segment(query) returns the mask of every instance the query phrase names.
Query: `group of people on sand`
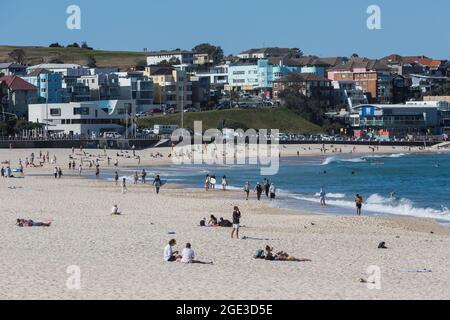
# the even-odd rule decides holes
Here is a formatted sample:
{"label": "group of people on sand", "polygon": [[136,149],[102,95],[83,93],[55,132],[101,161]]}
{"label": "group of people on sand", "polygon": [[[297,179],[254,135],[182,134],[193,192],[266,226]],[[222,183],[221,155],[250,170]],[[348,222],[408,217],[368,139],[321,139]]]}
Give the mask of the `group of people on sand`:
{"label": "group of people on sand", "polygon": [[[115,185],[118,186],[119,184],[119,179],[121,187],[122,191],[122,195],[123,194],[127,193],[128,189],[127,188],[127,181],[126,177],[122,177],[122,179],[120,180],[118,171],[115,171],[114,176]],[[156,192],[158,195],[163,184],[161,179],[159,175],[156,175],[156,176],[152,184],[155,188]],[[146,173],[145,169],[144,169],[141,174],[142,183],[145,184],[146,182],[147,173]],[[138,183],[139,177],[136,171],[133,177],[135,186]]]}
{"label": "group of people on sand", "polygon": [[[262,197],[263,194],[272,201],[276,199],[276,196],[277,190],[274,183],[270,183],[270,181],[266,178],[264,178],[264,181],[262,185],[259,181],[256,185],[254,189],[253,187],[254,192],[256,192],[257,200],[260,201]],[[250,194],[250,193],[252,189],[251,183],[247,181],[244,186],[243,190],[244,190],[246,196],[246,200],[249,200]]]}
{"label": "group of people on sand", "polygon": [[229,228],[233,226],[233,225],[229,220],[225,220],[222,216],[219,220],[213,215],[211,215],[209,220],[208,223],[206,218],[203,218],[200,222],[200,226],[203,227],[220,227]]}
{"label": "group of people on sand", "polygon": [[257,250],[257,251],[254,257],[256,259],[263,259],[269,261],[281,261],[302,262],[311,262],[311,260],[310,259],[300,258],[296,258],[287,253],[283,251],[280,251],[276,253],[275,254],[273,248],[267,245],[264,250]]}

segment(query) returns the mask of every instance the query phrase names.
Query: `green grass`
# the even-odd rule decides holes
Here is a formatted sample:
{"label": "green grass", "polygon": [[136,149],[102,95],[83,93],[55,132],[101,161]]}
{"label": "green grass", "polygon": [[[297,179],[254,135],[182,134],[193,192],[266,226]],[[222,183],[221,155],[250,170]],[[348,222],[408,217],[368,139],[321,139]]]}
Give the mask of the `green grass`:
{"label": "green grass", "polygon": [[[278,129],[282,132],[297,133],[317,133],[322,132],[322,128],[306,120],[295,113],[283,107],[284,108],[251,110],[225,110],[196,113],[185,113],[185,127],[193,129],[193,125],[194,121],[202,121],[203,125],[203,130],[214,128],[222,128],[223,121],[225,121],[225,127],[236,129],[238,128],[247,129],[252,128],[256,130],[263,129]],[[157,116],[138,120],[139,126],[143,128],[152,128],[155,124],[172,125],[176,125],[181,126],[181,113],[167,116]]]}
{"label": "green grass", "polygon": [[77,48],[54,48],[42,47],[20,46],[0,46],[0,62],[10,61],[8,54],[15,49],[21,49],[25,51],[26,55],[26,62],[33,65],[47,62],[51,59],[59,59],[67,63],[86,64],[90,55],[96,59],[98,67],[109,67],[126,68],[136,66],[141,61],[146,60],[147,54],[143,52],[110,51],[98,50],[89,50]]}

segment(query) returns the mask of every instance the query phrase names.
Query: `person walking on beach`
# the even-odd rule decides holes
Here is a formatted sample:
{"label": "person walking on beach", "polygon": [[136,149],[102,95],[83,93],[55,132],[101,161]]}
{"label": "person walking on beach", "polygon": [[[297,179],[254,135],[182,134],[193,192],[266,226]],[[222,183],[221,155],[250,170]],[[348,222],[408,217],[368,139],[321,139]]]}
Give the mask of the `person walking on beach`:
{"label": "person walking on beach", "polygon": [[60,166],[58,169],[58,178],[61,179],[62,175],[62,170]]}
{"label": "person walking on beach", "polygon": [[240,221],[241,217],[241,213],[238,207],[236,206],[234,207],[233,218],[233,228],[231,236],[232,240],[234,237],[235,232],[236,234],[236,238],[239,239]]}
{"label": "person walking on beach", "polygon": [[79,169],[79,174],[81,177],[82,173],[82,165],[80,162]]}
{"label": "person walking on beach", "polygon": [[97,163],[96,168],[96,178],[98,179],[100,175],[100,167]]}
{"label": "person walking on beach", "polygon": [[263,189],[260,183],[258,182],[255,188],[255,189],[257,196],[257,200],[259,201],[261,200],[261,196],[263,191]]}
{"label": "person walking on beach", "polygon": [[160,189],[162,185],[162,182],[159,175],[157,175],[152,184],[154,185],[156,189],[156,193],[158,194],[160,193]]}
{"label": "person walking on beach", "polygon": [[227,177],[225,176],[223,176],[222,181],[222,187],[223,191],[226,191],[227,185],[228,187]]}
{"label": "person walking on beach", "polygon": [[326,194],[323,188],[322,187],[319,194],[320,200],[320,204],[322,208],[325,207],[326,207]]}
{"label": "person walking on beach", "polygon": [[264,180],[264,190],[267,198],[269,198],[270,184],[269,180],[266,177]]}
{"label": "person walking on beach", "polygon": [[211,176],[207,175],[205,181],[205,190],[208,191],[209,191],[210,187],[210,181],[211,183],[210,177]]}
{"label": "person walking on beach", "polygon": [[115,185],[118,186],[119,176],[118,172],[116,170],[114,178],[115,182]]}
{"label": "person walking on beach", "polygon": [[270,196],[271,201],[276,199],[276,188],[274,184],[272,183],[269,190]]}
{"label": "person walking on beach", "polygon": [[245,186],[244,184],[244,191],[246,194],[246,198],[247,202],[249,200],[250,190],[251,187],[249,182],[246,182]]}
{"label": "person walking on beach", "polygon": [[138,172],[136,171],[135,170],[134,179],[134,185],[137,185],[139,180]]}
{"label": "person walking on beach", "polygon": [[146,184],[146,178],[147,174],[145,170],[146,169],[143,169],[141,175],[142,180],[142,184]]}
{"label": "person walking on beach", "polygon": [[125,194],[127,191],[126,183],[126,179],[125,176],[122,180],[121,186],[122,190],[122,194]]}
{"label": "person walking on beach", "polygon": [[361,195],[357,194],[355,198],[355,200],[357,216],[361,216],[362,208],[363,199]]}
{"label": "person walking on beach", "polygon": [[54,169],[54,178],[57,179],[58,177],[58,169],[56,166]]}

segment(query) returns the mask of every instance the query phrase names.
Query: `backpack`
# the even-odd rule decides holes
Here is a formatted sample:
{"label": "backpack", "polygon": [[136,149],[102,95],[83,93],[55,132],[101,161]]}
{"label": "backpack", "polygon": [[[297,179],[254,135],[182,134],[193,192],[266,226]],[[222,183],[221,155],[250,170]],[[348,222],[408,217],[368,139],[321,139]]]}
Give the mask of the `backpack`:
{"label": "backpack", "polygon": [[257,250],[255,255],[254,256],[255,259],[263,259],[264,257],[264,251],[262,250]]}

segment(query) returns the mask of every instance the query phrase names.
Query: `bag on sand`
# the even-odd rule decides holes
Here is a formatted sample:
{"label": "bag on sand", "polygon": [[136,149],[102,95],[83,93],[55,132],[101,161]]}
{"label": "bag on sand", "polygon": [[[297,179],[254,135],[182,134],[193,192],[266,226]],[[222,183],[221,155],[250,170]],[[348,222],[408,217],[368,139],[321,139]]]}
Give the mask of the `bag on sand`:
{"label": "bag on sand", "polygon": [[255,259],[263,259],[264,253],[264,251],[262,250],[257,250],[255,255],[254,256]]}

